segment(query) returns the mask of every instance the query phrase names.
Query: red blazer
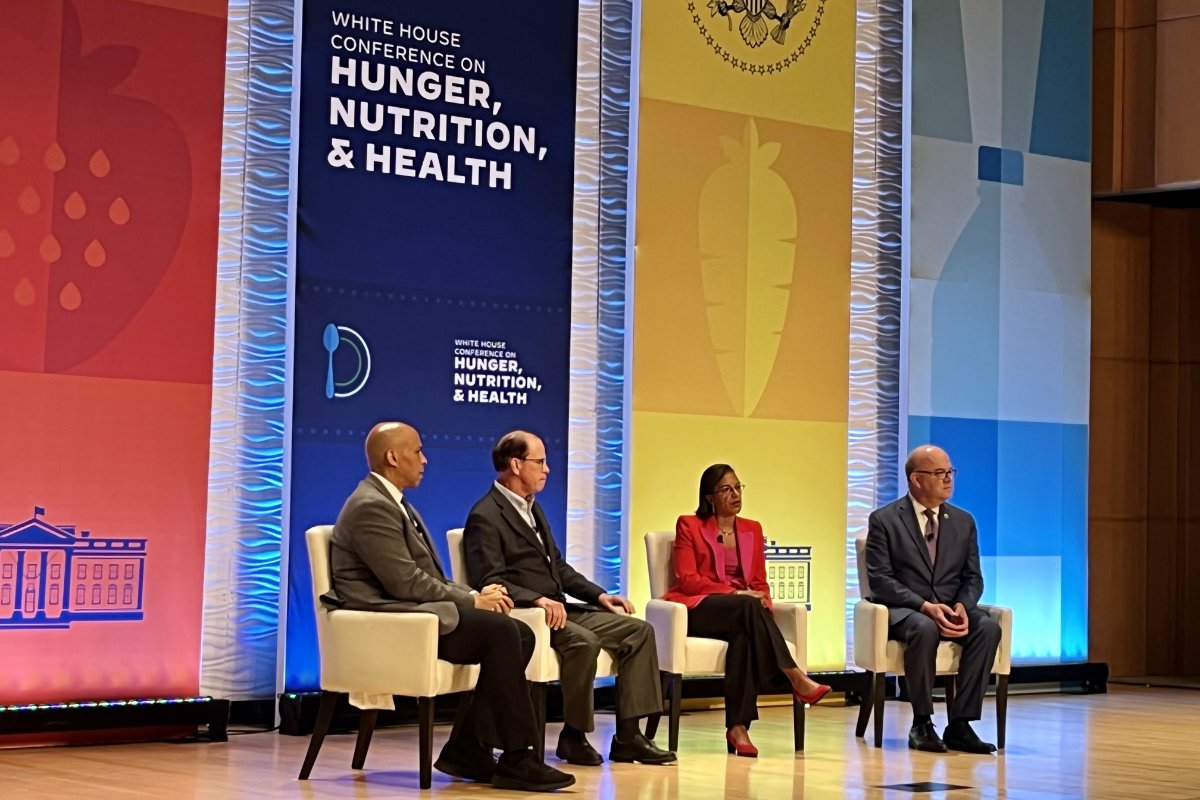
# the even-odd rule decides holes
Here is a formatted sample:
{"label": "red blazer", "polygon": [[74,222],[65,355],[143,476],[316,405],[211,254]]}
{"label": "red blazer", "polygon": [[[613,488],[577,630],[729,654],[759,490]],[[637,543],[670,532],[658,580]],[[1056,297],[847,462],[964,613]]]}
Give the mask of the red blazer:
{"label": "red blazer", "polygon": [[[675,541],[673,546],[675,582],[663,598],[693,608],[708,595],[733,593],[737,590],[727,582],[725,574],[725,546],[717,541],[718,529],[716,516],[701,520],[694,515],[684,515],[677,520]],[[738,558],[743,576],[749,588],[765,593],[769,607],[771,602],[769,585],[766,580],[764,541],[761,524],[756,521],[739,517],[735,520]]]}

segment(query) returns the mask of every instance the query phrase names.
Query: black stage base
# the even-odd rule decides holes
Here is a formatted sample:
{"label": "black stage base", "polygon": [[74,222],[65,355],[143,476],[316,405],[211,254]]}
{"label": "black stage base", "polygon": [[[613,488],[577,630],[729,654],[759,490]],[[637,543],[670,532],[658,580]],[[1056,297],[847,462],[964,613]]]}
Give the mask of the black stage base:
{"label": "black stage base", "polygon": [[[1108,668],[1105,663],[1078,663],[1038,666],[1014,666],[1010,678],[1010,693],[1021,693],[1022,688],[1029,691],[1053,691],[1092,694],[1107,692]],[[306,736],[313,731],[321,692],[285,693],[279,696],[280,734]],[[868,690],[866,672],[848,671],[809,673],[815,680],[830,685],[834,691],[844,693],[848,705],[859,705]],[[683,699],[720,699],[723,695],[723,678],[688,678],[683,681]],[[397,696],[395,712],[380,712],[377,726],[417,724],[416,700]],[[347,697],[339,698],[331,733],[356,731],[360,712],[348,704]],[[615,697],[612,678],[598,681],[596,692],[596,708],[599,713],[615,711]],[[460,695],[445,695],[435,700],[435,721],[448,723],[453,721]],[[547,693],[547,721],[562,721],[562,700],[558,684],[550,684]],[[887,681],[887,697],[904,699],[902,680],[890,676]]]}
{"label": "black stage base", "polygon": [[227,742],[231,701],[209,697],[181,698],[0,706],[0,735],[51,735],[62,732],[195,726],[197,741]]}

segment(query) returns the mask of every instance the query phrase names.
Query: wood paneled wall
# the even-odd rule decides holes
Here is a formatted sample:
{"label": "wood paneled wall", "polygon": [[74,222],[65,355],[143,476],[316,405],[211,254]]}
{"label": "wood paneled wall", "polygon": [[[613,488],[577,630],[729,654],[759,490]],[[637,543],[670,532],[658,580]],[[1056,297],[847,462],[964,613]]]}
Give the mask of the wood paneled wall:
{"label": "wood paneled wall", "polygon": [[1200,675],[1200,615],[1194,607],[1200,594],[1200,228],[1200,209],[1154,208],[1147,204],[1097,201],[1093,205],[1093,306],[1089,568],[1090,659],[1108,662],[1114,675]]}
{"label": "wood paneled wall", "polygon": [[1200,122],[1200,93],[1195,88],[1200,69],[1200,0],[1094,0],[1093,67],[1093,192],[1107,194],[1200,183],[1200,153],[1196,132]]}

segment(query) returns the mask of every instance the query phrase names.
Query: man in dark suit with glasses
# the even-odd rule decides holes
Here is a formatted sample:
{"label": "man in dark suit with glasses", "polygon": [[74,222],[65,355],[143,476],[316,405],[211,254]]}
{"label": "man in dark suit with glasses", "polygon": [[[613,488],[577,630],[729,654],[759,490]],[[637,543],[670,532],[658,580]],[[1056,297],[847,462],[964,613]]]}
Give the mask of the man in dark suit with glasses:
{"label": "man in dark suit with glasses", "polygon": [[[518,607],[541,607],[551,630],[551,646],[559,655],[565,721],[555,754],[569,763],[596,767],[604,760],[587,740],[586,733],[594,729],[594,685],[599,650],[609,651],[617,665],[617,729],[608,754],[611,761],[661,764],[676,761],[675,753],[657,748],[639,729],[639,719],[661,713],[662,701],[654,631],[645,621],[629,616],[635,609],[627,599],[608,593],[569,565],[556,545],[546,517],[534,496],[544,488],[550,470],[543,441],[531,433],[516,430],[502,437],[493,448],[492,459],[498,478],[471,510],[462,535],[469,583],[476,588],[494,584],[502,585]],[[567,595],[583,602],[571,602]]]}
{"label": "man in dark suit with glasses", "polygon": [[[956,473],[944,449],[924,445],[911,452],[905,465],[909,494],[870,514],[866,552],[870,599],[889,608],[889,638],[906,644],[903,669],[915,719],[909,734],[909,748],[939,753],[949,749],[984,754],[996,751],[995,745],[980,740],[969,724],[980,719],[984,694],[1001,635],[1000,626],[977,605],[983,591],[976,524],[970,513],[949,504]],[[962,646],[954,700],[948,710],[949,722],[941,738],[932,722],[932,695],[938,645],[944,639]]]}

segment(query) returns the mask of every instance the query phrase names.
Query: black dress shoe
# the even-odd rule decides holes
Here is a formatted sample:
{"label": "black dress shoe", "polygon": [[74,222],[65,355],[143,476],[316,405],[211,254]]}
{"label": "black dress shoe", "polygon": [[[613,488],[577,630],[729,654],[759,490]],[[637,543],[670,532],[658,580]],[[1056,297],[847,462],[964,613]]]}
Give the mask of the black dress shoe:
{"label": "black dress shoe", "polygon": [[677,760],[675,753],[667,750],[663,750],[657,747],[639,731],[628,739],[621,739],[614,735],[610,745],[609,759],[614,762],[621,762],[625,763],[638,762],[648,764],[663,764],[672,763]]}
{"label": "black dress shoe", "polygon": [[556,755],[561,759],[573,765],[586,766],[600,766],[603,762],[603,758],[599,752],[594,749],[583,735],[566,735],[560,736],[556,751]]}
{"label": "black dress shoe", "polygon": [[532,750],[526,749],[518,751],[505,752],[498,761],[490,784],[497,788],[526,791],[553,791],[571,786],[575,783],[575,778],[571,775],[549,766],[540,761]]}
{"label": "black dress shoe", "polygon": [[981,740],[966,721],[951,721],[945,729],[944,743],[947,748],[958,751],[980,754],[993,754],[997,749],[995,745]]}
{"label": "black dress shoe", "polygon": [[939,736],[932,722],[926,722],[913,725],[909,732],[908,739],[908,745],[910,749],[928,752],[946,752],[946,745]]}
{"label": "black dress shoe", "polygon": [[496,768],[496,761],[490,748],[478,743],[447,742],[433,766],[439,771],[452,777],[486,783],[491,782]]}

